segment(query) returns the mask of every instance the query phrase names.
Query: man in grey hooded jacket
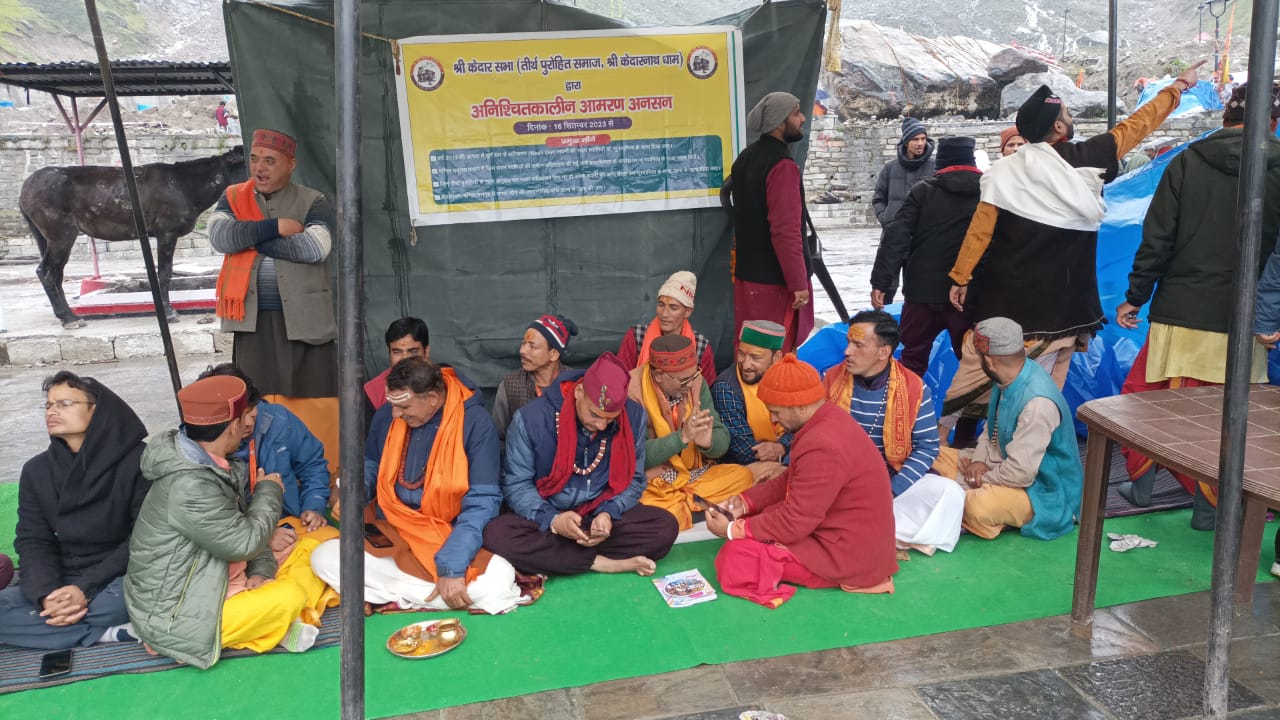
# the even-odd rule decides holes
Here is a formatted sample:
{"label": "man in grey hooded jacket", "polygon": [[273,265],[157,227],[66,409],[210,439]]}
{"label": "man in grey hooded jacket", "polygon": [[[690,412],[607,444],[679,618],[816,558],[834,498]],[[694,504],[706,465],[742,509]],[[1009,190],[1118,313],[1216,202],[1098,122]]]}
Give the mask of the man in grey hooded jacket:
{"label": "man in grey hooded jacket", "polygon": [[872,202],[877,219],[882,227],[886,226],[893,220],[909,193],[916,183],[933,175],[935,171],[935,161],[933,156],[935,141],[929,138],[923,123],[915,118],[907,117],[902,120],[901,138],[897,147],[897,158],[885,164],[878,176]]}

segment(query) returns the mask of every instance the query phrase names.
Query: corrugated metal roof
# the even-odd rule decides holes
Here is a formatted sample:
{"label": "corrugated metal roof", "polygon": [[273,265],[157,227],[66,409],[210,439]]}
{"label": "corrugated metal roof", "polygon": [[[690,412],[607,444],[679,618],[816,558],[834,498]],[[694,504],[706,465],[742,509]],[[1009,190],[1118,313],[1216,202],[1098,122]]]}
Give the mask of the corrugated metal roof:
{"label": "corrugated metal roof", "polygon": [[[177,62],[134,60],[117,60],[110,63],[117,96],[189,95],[221,95],[234,91],[230,62]],[[84,98],[103,97],[104,93],[101,72],[97,62],[82,61],[43,64],[27,63],[0,63],[0,83],[63,96]]]}

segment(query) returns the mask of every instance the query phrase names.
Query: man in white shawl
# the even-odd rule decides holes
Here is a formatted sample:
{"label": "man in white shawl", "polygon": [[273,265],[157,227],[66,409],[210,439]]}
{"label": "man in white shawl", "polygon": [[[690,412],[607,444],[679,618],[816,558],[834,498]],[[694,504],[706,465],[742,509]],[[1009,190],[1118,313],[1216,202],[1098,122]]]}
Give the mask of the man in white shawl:
{"label": "man in white shawl", "polygon": [[[981,198],[950,276],[954,284],[949,295],[956,308],[970,308],[975,323],[993,317],[1009,317],[1023,328],[1028,355],[1048,371],[1060,389],[1064,385],[1073,351],[1083,350],[1104,321],[1096,280],[1096,236],[1105,210],[1101,187],[1119,174],[1119,160],[1157,128],[1179,104],[1182,93],[1197,83],[1199,62],[1110,131],[1074,144],[1074,121],[1066,104],[1043,85],[1017,111],[1016,126],[1029,145],[993,164],[981,179]],[[959,369],[944,402],[943,415],[983,416],[991,382],[982,372],[970,338],[966,340]],[[970,438],[956,438],[956,446],[965,446]]]}

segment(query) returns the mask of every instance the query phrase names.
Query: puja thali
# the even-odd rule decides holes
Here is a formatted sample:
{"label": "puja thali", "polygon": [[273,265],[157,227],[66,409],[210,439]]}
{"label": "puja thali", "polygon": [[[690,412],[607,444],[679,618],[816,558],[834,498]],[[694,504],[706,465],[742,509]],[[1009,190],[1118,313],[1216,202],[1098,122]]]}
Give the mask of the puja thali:
{"label": "puja thali", "polygon": [[388,638],[386,647],[392,654],[409,659],[421,659],[437,656],[455,648],[465,640],[467,634],[459,619],[454,617],[442,620],[415,623],[399,629]]}

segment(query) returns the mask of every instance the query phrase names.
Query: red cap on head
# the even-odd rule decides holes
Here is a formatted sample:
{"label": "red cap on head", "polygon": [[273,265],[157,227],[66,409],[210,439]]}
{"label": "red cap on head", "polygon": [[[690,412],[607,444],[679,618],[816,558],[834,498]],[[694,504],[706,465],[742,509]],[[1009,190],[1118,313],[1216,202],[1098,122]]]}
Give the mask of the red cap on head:
{"label": "red cap on head", "polygon": [[655,369],[668,373],[680,372],[695,367],[697,363],[694,341],[683,335],[671,335],[657,338],[650,346],[649,364]]}
{"label": "red cap on head", "polygon": [[624,410],[627,399],[627,391],[630,380],[630,373],[620,360],[611,352],[606,352],[597,359],[586,372],[583,378],[582,385],[586,399],[602,414],[617,415]]}
{"label": "red cap on head", "polygon": [[268,129],[258,129],[253,133],[251,148],[263,148],[279,152],[289,158],[294,158],[296,149],[296,142],[292,137],[280,132]]}
{"label": "red cap on head", "polygon": [[177,396],[181,408],[183,422],[190,425],[204,426],[215,425],[237,419],[242,415],[247,407],[247,387],[241,379],[231,376],[212,376],[197,381],[181,389]]}

